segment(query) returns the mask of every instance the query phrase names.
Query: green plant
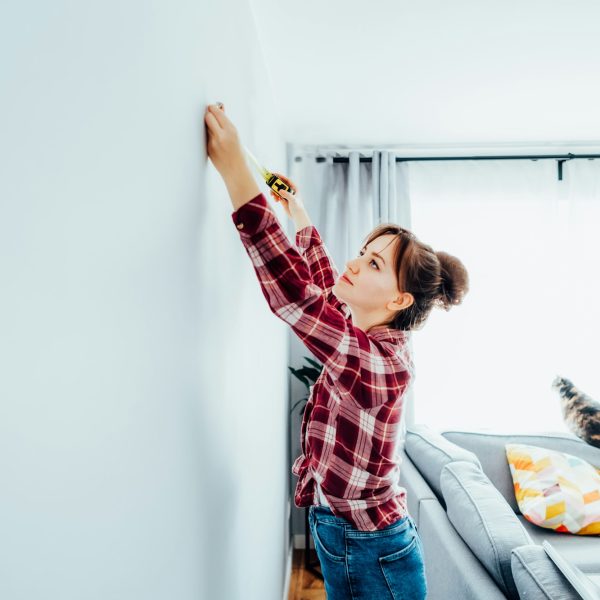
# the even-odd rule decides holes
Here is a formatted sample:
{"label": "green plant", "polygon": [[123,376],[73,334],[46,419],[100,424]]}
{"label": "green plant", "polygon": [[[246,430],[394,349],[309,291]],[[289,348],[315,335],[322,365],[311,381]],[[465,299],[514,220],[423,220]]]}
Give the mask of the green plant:
{"label": "green plant", "polygon": [[[300,402],[307,402],[310,395],[310,386],[314,384],[321,373],[323,365],[312,359],[306,356],[304,358],[311,366],[304,366],[299,369],[295,369],[290,366],[288,368],[294,376],[304,383],[307,387],[308,395],[302,398],[294,404],[290,410],[290,414]],[[306,403],[302,409],[302,412],[306,405]]]}

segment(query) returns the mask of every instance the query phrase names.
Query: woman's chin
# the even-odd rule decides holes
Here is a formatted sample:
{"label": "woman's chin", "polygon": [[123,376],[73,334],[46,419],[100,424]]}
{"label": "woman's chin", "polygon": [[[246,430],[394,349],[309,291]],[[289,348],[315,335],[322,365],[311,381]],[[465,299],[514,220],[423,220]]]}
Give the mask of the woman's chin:
{"label": "woman's chin", "polygon": [[338,280],[331,289],[336,298],[341,301],[344,302],[346,301],[345,295],[343,291],[343,286],[345,285],[349,285],[342,282]]}

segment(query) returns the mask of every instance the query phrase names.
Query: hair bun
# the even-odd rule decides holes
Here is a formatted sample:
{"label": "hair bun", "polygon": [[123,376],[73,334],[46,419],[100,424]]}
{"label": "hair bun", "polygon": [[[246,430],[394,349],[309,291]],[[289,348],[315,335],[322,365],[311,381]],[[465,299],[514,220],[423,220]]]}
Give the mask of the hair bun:
{"label": "hair bun", "polygon": [[435,252],[441,266],[441,271],[440,294],[438,298],[438,304],[447,311],[451,306],[460,304],[469,289],[469,279],[467,271],[461,261],[457,258],[444,251]]}

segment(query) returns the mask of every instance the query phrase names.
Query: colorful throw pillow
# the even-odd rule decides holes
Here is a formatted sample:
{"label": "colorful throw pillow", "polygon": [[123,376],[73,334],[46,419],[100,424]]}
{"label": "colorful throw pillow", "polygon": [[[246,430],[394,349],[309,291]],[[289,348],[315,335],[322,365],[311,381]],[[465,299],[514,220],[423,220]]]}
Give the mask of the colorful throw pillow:
{"label": "colorful throw pillow", "polygon": [[539,526],[561,532],[585,535],[600,535],[600,470],[576,456],[531,445],[510,443],[505,445],[506,453],[514,485],[515,496],[520,510],[526,519]]}

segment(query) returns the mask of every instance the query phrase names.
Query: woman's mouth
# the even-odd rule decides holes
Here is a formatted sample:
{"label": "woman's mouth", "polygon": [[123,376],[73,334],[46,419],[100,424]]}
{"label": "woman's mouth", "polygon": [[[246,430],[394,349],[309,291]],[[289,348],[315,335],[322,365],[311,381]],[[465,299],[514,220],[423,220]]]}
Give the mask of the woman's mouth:
{"label": "woman's mouth", "polygon": [[353,284],[344,274],[343,276],[342,274],[341,279],[351,285],[353,285]]}

